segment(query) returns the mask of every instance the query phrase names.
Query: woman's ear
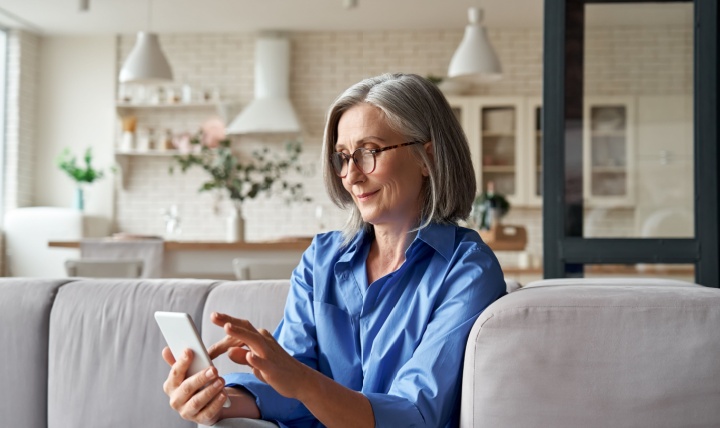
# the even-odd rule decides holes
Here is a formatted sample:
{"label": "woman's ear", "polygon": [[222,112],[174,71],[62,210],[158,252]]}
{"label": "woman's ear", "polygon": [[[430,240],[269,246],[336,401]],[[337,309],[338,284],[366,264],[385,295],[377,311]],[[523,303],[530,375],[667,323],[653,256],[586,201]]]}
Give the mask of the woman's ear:
{"label": "woman's ear", "polygon": [[[430,160],[430,162],[434,163],[435,162],[434,153],[434,148],[432,142],[428,142],[423,144],[426,154]],[[429,176],[429,170],[428,172],[427,167],[424,163],[422,166],[422,173],[425,177]]]}

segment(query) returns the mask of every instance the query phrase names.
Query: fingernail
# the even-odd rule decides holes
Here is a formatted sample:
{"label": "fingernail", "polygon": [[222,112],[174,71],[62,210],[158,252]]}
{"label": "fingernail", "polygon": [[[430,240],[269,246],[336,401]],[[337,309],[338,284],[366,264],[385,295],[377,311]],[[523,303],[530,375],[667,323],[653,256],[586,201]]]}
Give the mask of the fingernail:
{"label": "fingernail", "polygon": [[213,385],[214,387],[219,388],[223,386],[223,383],[219,380],[218,380],[213,383]]}
{"label": "fingernail", "polygon": [[214,373],[212,369],[207,369],[205,373],[206,377],[209,379],[214,377]]}
{"label": "fingernail", "polygon": [[217,400],[219,401],[223,401],[223,403],[226,399],[226,397],[224,393],[222,393],[218,395]]}

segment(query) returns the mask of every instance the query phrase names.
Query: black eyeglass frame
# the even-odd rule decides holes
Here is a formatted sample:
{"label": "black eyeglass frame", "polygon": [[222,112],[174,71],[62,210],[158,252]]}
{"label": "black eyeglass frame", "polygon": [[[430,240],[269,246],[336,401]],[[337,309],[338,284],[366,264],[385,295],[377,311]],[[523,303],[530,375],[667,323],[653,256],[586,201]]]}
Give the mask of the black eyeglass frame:
{"label": "black eyeglass frame", "polygon": [[[347,154],[343,152],[336,152],[331,154],[330,158],[330,162],[336,174],[339,178],[345,178],[349,171],[349,162],[352,159],[358,169],[365,174],[370,174],[376,169],[376,154],[385,151],[421,143],[423,141],[412,141],[391,146],[374,149],[370,149],[363,147],[358,148],[351,153],[353,154]],[[373,158],[372,168],[368,171],[363,170],[360,166],[356,157],[359,152],[361,158],[367,153],[371,154]],[[340,161],[336,163],[336,159],[340,159]],[[345,173],[341,173],[344,167]]]}

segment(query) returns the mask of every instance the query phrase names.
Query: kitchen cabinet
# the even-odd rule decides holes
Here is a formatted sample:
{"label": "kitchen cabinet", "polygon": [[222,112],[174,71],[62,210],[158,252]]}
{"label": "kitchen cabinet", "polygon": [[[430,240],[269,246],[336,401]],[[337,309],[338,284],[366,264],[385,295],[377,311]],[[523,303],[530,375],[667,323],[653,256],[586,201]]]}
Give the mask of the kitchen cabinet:
{"label": "kitchen cabinet", "polygon": [[590,207],[633,207],[635,202],[635,98],[623,96],[591,96],[584,100],[583,127],[583,192],[585,196],[585,206]]}
{"label": "kitchen cabinet", "polygon": [[[465,131],[469,143],[479,191],[486,188],[489,181],[494,181],[496,191],[505,195],[513,206],[538,207],[542,205],[542,97],[472,97],[448,97],[449,102]],[[634,97],[590,96],[585,99],[583,127],[583,160],[585,205],[589,207],[632,207],[635,202],[635,165],[636,101]]]}
{"label": "kitchen cabinet", "polygon": [[541,97],[529,97],[526,102],[527,114],[527,120],[525,141],[527,141],[527,163],[528,173],[525,174],[527,183],[526,204],[533,207],[538,207],[542,206],[542,187],[543,183],[542,176],[542,101]]}
{"label": "kitchen cabinet", "polygon": [[512,205],[523,205],[527,203],[525,175],[527,171],[524,157],[523,126],[525,122],[525,101],[523,97],[449,97],[448,101],[462,125],[467,137],[475,170],[478,192],[485,190],[489,182],[493,182],[496,192],[505,195]]}

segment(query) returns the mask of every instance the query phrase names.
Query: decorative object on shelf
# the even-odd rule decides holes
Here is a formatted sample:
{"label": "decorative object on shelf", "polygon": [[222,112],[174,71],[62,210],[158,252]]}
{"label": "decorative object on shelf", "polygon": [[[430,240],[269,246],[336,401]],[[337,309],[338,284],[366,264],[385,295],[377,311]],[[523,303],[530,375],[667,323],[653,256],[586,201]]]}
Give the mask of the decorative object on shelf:
{"label": "decorative object on shelf", "polygon": [[509,211],[510,205],[507,199],[502,194],[495,193],[494,182],[490,181],[487,185],[487,190],[476,197],[472,210],[472,219],[479,230],[489,230],[495,225],[499,225],[502,217]]}
{"label": "decorative object on shelf", "polygon": [[[160,45],[157,33],[141,31],[139,31],[137,35],[136,43],[126,59],[119,73],[119,83],[153,83],[164,82],[173,80],[173,74],[169,63]],[[150,29],[152,18],[152,0],[148,0],[148,19],[147,28]]]}
{"label": "decorative object on shelf", "polygon": [[170,129],[166,129],[165,131],[165,135],[164,140],[159,144],[158,151],[162,151],[175,150],[174,137],[172,130]]}
{"label": "decorative object on shelf", "polygon": [[122,118],[122,134],[121,138],[120,147],[121,151],[131,151],[135,149],[135,134],[137,122],[137,116],[126,116]]}
{"label": "decorative object on shelf", "polygon": [[469,23],[466,27],[463,39],[452,57],[448,70],[448,77],[475,82],[488,82],[498,80],[503,76],[500,63],[496,53],[489,41],[484,27],[481,23],[482,17],[482,12],[479,8],[471,7],[468,12]]}
{"label": "decorative object on shelf", "polygon": [[[270,195],[274,194],[283,196],[286,202],[298,201],[309,202],[310,198],[305,196],[302,183],[290,181],[286,175],[290,171],[302,172],[302,167],[299,163],[299,156],[302,151],[300,141],[290,141],[286,143],[284,156],[271,152],[266,148],[252,153],[252,160],[243,164],[233,152],[230,139],[226,138],[224,124],[218,119],[205,121],[199,133],[190,138],[190,152],[174,156],[182,173],[193,167],[200,167],[210,175],[210,180],[203,183],[199,189],[200,192],[216,190],[227,195],[233,204],[228,221],[228,233],[232,239],[242,240],[244,236],[244,222],[241,209],[242,203],[246,200],[255,198],[262,194]],[[170,165],[169,173],[174,173],[175,165]],[[237,227],[237,233],[233,230]]]}
{"label": "decorative object on shelf", "polygon": [[192,88],[189,84],[185,84],[182,86],[181,93],[181,101],[184,103],[191,103],[193,100],[193,93]]}
{"label": "decorative object on shelf", "polygon": [[85,167],[77,166],[77,160],[75,156],[71,154],[69,148],[65,148],[57,158],[57,164],[60,169],[65,172],[76,182],[77,186],[75,196],[74,208],[81,211],[84,210],[84,193],[83,184],[90,184],[102,178],[104,174],[102,170],[96,169],[92,166],[92,152],[91,148],[86,149],[84,156]]}

